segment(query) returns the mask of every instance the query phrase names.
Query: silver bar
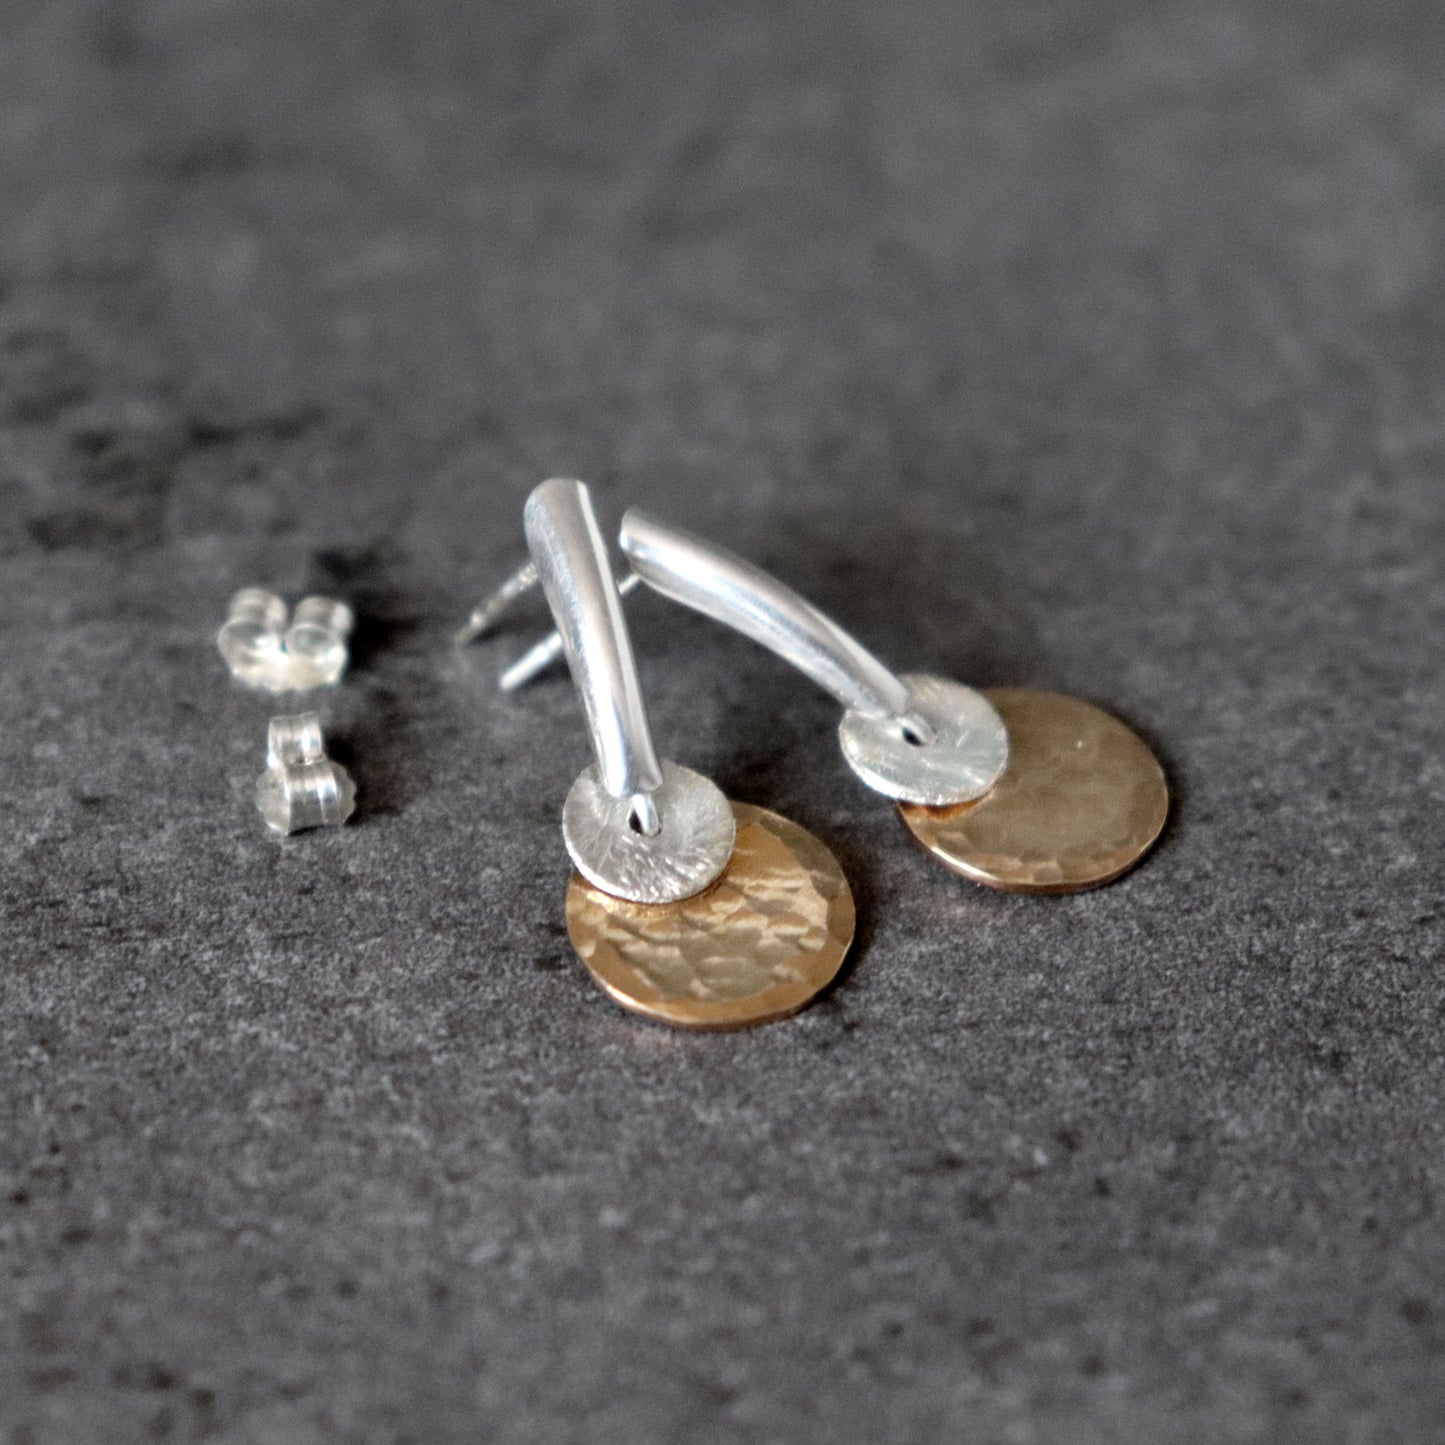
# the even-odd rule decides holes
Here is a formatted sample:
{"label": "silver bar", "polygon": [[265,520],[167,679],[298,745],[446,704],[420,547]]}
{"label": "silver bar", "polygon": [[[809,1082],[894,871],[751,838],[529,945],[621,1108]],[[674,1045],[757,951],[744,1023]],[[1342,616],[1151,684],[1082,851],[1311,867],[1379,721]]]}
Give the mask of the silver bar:
{"label": "silver bar", "polygon": [[849,709],[876,718],[904,718],[924,743],[931,742],[931,729],[920,719],[910,717],[910,692],[905,684],[857,641],[789,587],[753,565],[688,533],[669,527],[637,508],[625,514],[620,543],[635,572],[660,593],[748,636],[795,666]]}
{"label": "silver bar", "polygon": [[583,706],[604,787],[613,797],[633,800],[635,819],[644,832],[659,822],[649,796],[662,786],[663,776],[653,741],[616,582],[585,484],[572,479],[553,479],[540,484],[525,506],[524,521],[529,549],[557,626]]}

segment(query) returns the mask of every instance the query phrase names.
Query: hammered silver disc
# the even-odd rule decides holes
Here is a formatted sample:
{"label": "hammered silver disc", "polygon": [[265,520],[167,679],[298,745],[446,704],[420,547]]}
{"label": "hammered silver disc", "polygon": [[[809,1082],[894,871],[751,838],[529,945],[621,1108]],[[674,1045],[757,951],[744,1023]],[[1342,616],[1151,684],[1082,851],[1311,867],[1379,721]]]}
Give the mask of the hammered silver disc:
{"label": "hammered silver disc", "polygon": [[1008,764],[1008,732],[999,714],[982,694],[954,681],[911,673],[900,678],[910,691],[911,710],[933,728],[937,737],[925,746],[909,740],[899,719],[875,717],[853,710],[846,713],[840,727],[840,739],[846,759],[862,780],[880,793],[900,801],[935,807],[951,806],[976,800],[990,792]]}
{"label": "hammered silver disc", "polygon": [[633,827],[631,800],[615,798],[605,790],[597,767],[589,767],[576,781],[564,805],[563,830],[568,851],[579,872],[598,889],[626,901],[647,904],[675,903],[699,894],[717,880],[727,868],[736,842],[736,821],[730,802],[716,785],[702,775],[669,762],[662,761],[663,786],[651,795],[661,821],[660,831],[649,837]]}

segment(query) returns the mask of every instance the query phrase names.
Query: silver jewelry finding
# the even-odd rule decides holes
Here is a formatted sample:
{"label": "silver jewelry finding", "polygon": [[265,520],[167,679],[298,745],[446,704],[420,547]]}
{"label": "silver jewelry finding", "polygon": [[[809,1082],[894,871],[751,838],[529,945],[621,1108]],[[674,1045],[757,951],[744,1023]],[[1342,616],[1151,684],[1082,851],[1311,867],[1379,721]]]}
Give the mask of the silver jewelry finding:
{"label": "silver jewelry finding", "polygon": [[[515,691],[565,656],[565,646],[560,632],[554,631],[501,673],[499,680],[501,690],[509,693]],[[641,579],[632,572],[617,582],[618,596],[625,600],[641,585]]]}
{"label": "silver jewelry finding", "polygon": [[[656,753],[617,586],[585,485],[572,479],[553,479],[540,485],[529,498],[523,519],[536,576],[548,600],[584,709],[596,761],[576,782],[563,809],[564,838],[575,866],[587,880],[606,893],[637,903],[675,903],[704,891],[723,874],[731,858],[737,833],[733,810],[722,792],[703,776],[659,759]],[[523,586],[496,609],[495,616],[525,590]]]}
{"label": "silver jewelry finding", "polygon": [[[459,646],[465,646],[485,635],[511,608],[515,602],[538,586],[540,580],[535,564],[529,560],[482,604],[473,610],[467,622],[455,635],[454,642]],[[556,640],[560,653],[561,640],[559,636]]]}
{"label": "silver jewelry finding", "polygon": [[284,835],[310,828],[343,825],[354,812],[356,788],[346,770],[327,757],[319,714],[310,713],[273,717],[268,728],[267,767],[256,787],[257,806],[270,829]]}

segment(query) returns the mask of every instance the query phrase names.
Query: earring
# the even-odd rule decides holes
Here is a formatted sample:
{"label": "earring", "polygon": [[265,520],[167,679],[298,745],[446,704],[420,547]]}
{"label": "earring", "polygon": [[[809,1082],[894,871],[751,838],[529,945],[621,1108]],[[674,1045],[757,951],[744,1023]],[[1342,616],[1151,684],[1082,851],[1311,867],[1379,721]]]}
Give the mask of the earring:
{"label": "earring", "polygon": [[[843,629],[776,578],[725,551],[634,509],[624,517],[620,543],[636,575],[657,591],[754,639],[797,667],[846,707],[839,735],[846,759],[864,783],[894,800],[912,835],[943,865],[977,883],[1004,891],[1051,894],[1082,891],[1111,883],[1141,861],[1162,834],[1170,801],[1163,770],[1143,741],[1116,718],[1081,700],[1051,693],[1003,687],[982,695],[947,679],[915,674],[896,676]],[[515,687],[547,662],[546,641],[508,671]]]}
{"label": "earring", "polygon": [[1082,891],[1112,882],[1139,862],[1162,834],[1170,803],[1164,772],[1144,742],[1114,717],[1083,701],[1052,693],[1000,688],[984,697],[951,681],[923,675],[895,676],[817,609],[762,570],[633,509],[624,519],[620,544],[637,574],[662,594],[741,631],[800,668],[848,707],[839,732],[846,759],[864,782],[894,799],[913,836],[944,865],[980,884],[1007,891],[1053,893]]}
{"label": "earring", "polygon": [[856,922],[852,895],[840,867],[824,845],[797,825],[769,811],[728,801],[713,782],[656,754],[618,589],[585,485],[576,480],[554,479],[534,490],[524,513],[532,579],[519,586],[514,578],[490,607],[489,625],[530,585],[540,584],[548,600],[583,708],[596,760],[573,785],[563,808],[563,836],[576,871],[566,895],[567,926],[574,949],[597,983],[622,1007],[681,1027],[728,1028],[780,1019],[802,1008],[836,976],[851,945]]}

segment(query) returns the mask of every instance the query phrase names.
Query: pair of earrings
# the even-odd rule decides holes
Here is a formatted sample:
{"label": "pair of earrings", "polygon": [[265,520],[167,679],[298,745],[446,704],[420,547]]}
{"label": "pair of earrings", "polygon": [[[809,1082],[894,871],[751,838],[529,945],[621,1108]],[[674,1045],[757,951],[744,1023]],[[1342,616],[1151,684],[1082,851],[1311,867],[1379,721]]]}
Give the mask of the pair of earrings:
{"label": "pair of earrings", "polygon": [[[563,810],[563,836],[577,872],[568,890],[567,919],[573,947],[596,981],[624,1007],[676,1025],[722,1029],[777,1019],[799,1010],[835,977],[850,948],[856,923],[851,893],[833,854],[811,834],[773,812],[728,802],[711,781],[656,756],[639,682],[618,585],[584,484],[555,478],[533,491],[523,515],[531,562],[475,613],[458,640],[479,636],[533,585],[543,588],[558,629],[503,676],[510,691],[565,654],[583,704],[596,760],[572,788]],[[775,577],[635,509],[625,516],[619,540],[637,581],[755,639],[797,667],[845,706],[839,734],[845,758],[862,781],[896,803],[909,830],[942,864],[978,883],[1008,891],[1058,893],[1103,886],[1137,864],[1161,835],[1170,803],[1163,771],[1147,746],[1118,720],[1078,699],[1012,688],[981,694],[954,681],[925,674],[896,675],[840,627]]]}

